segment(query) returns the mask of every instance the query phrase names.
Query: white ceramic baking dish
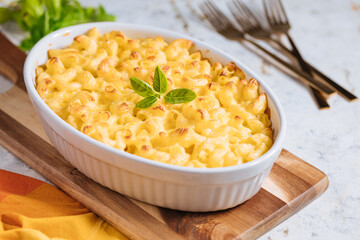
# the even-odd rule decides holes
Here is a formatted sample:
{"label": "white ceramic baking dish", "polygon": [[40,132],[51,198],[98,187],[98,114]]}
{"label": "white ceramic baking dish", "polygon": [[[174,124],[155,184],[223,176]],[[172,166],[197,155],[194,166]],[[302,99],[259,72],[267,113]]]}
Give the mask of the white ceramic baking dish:
{"label": "white ceramic baking dish", "polygon": [[[52,143],[65,158],[80,171],[97,182],[127,196],[155,205],[173,209],[188,211],[212,211],[225,209],[233,207],[247,200],[257,193],[272,167],[282,148],[285,135],[286,124],[283,110],[278,100],[263,80],[246,66],[235,58],[205,43],[184,35],[160,29],[138,25],[107,22],[85,24],[64,28],[50,34],[39,41],[29,53],[24,66],[24,77],[29,96],[38,113],[44,128]],[[247,74],[248,78],[255,77],[261,85],[261,90],[267,93],[274,133],[275,141],[273,146],[266,154],[255,160],[241,165],[221,168],[204,169],[190,168],[166,164],[136,156],[111,147],[91,138],[72,127],[55,114],[42,100],[35,89],[35,66],[44,64],[48,57],[47,53],[48,49],[63,48],[69,45],[75,36],[85,33],[93,27],[97,27],[102,34],[114,30],[120,30],[127,36],[134,38],[162,36],[166,41],[182,38],[189,39],[195,43],[195,49],[201,49],[204,56],[224,64],[233,61]]]}

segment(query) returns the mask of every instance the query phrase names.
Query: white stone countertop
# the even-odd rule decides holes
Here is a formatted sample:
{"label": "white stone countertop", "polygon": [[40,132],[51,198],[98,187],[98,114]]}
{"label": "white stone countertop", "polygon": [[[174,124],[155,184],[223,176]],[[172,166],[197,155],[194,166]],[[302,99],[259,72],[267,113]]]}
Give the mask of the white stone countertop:
{"label": "white stone countertop", "polygon": [[[261,237],[261,239],[360,239],[360,100],[350,103],[337,95],[330,97],[329,102],[332,109],[320,111],[316,106],[307,88],[268,63],[245,47],[237,42],[228,40],[218,34],[198,17],[200,0],[185,0],[181,1],[169,0],[98,1],[94,0],[88,1],[82,0],[85,5],[97,5],[100,1],[109,12],[117,16],[117,21],[154,26],[186,34],[211,44],[240,59],[264,78],[279,98],[285,110],[288,122],[287,136],[284,147],[293,153],[326,173],[330,181],[329,189],[318,199]],[[305,58],[354,94],[360,97],[360,0],[291,0],[283,0],[286,9],[292,25],[291,34]],[[6,150],[0,146],[0,168],[41,179],[45,179]],[[5,24],[0,28],[14,43],[19,43],[24,34],[13,24]],[[8,85],[2,78],[0,88],[4,92]],[[254,0],[251,2],[260,3],[260,0]]]}

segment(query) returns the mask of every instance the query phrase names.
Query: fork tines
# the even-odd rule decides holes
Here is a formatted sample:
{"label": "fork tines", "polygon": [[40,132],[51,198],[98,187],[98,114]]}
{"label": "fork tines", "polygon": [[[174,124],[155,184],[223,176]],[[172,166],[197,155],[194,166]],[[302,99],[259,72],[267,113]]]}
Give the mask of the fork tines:
{"label": "fork tines", "polygon": [[278,24],[289,24],[288,18],[285,11],[284,7],[281,1],[282,0],[263,0],[264,10],[266,17],[271,25]]}
{"label": "fork tines", "polygon": [[[259,20],[257,18],[244,3],[239,0],[233,0],[234,5],[236,9],[229,7],[230,10],[235,19],[239,22],[244,22],[248,23],[246,25],[253,29],[261,28],[263,27],[259,24]],[[247,31],[247,29],[244,29],[244,31]],[[235,11],[237,10],[238,12]]]}
{"label": "fork tines", "polygon": [[200,8],[203,13],[205,17],[211,24],[215,30],[224,36],[231,39],[235,38],[239,39],[243,38],[243,33],[233,25],[227,16],[215,5],[213,1],[209,0],[205,0],[200,6]]}
{"label": "fork tines", "polygon": [[212,25],[213,25],[215,29],[219,31],[219,30],[224,29],[226,28],[227,22],[225,21],[226,17],[223,13],[219,11],[212,1],[204,1],[200,6],[200,8],[205,16],[207,20],[209,20]]}

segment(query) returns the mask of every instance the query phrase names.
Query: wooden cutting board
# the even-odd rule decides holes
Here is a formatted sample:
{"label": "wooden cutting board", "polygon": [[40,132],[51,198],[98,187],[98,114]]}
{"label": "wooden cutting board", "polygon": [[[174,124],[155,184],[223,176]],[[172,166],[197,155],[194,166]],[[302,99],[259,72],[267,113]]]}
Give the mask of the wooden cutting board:
{"label": "wooden cutting board", "polygon": [[304,207],[322,194],[328,188],[328,178],[324,173],[284,149],[275,163],[269,176],[258,193],[248,201],[234,208],[228,210],[208,213],[194,213],[171,210],[150,205],[126,197],[98,184],[85,176],[67,162],[50,143],[38,119],[37,114],[27,95],[22,75],[23,66],[26,55],[0,33],[0,73],[15,83],[14,87],[4,93],[0,94],[0,143],[19,158],[89,209],[107,221],[130,238],[136,239],[253,239],[260,236]]}

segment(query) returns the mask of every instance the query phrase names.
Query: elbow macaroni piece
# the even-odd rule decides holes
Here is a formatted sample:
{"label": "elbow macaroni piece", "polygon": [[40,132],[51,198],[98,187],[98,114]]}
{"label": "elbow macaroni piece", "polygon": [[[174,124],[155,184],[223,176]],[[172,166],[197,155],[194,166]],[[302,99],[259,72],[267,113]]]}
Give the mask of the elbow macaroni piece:
{"label": "elbow macaroni piece", "polygon": [[[232,62],[224,66],[217,62],[212,65],[208,59],[203,58],[200,51],[190,52],[193,42],[183,39],[177,39],[169,44],[160,37],[141,39],[132,39],[117,31],[113,31],[102,36],[97,29],[93,28],[85,35],[76,36],[69,48],[48,50],[49,59],[46,64],[37,68],[36,87],[39,94],[50,108],[63,119],[75,128],[94,139],[127,152],[150,159],[166,163],[184,166],[206,168],[231,166],[250,161],[264,154],[273,145],[273,131],[271,127],[270,114],[265,93],[259,93],[259,83],[254,79],[246,80],[245,74]],[[183,104],[168,104],[161,100],[148,109],[138,109],[134,105],[143,98],[135,93],[131,87],[129,79],[132,76],[137,77],[152,85],[154,70],[158,64],[168,79],[168,91],[175,88],[188,88],[196,92],[198,96],[194,101]]]}

